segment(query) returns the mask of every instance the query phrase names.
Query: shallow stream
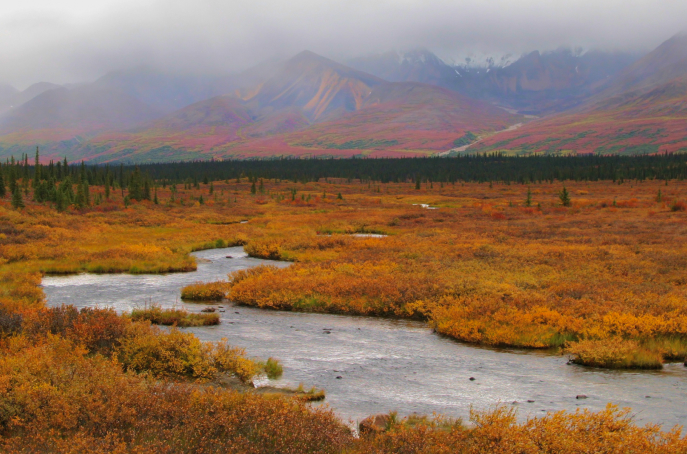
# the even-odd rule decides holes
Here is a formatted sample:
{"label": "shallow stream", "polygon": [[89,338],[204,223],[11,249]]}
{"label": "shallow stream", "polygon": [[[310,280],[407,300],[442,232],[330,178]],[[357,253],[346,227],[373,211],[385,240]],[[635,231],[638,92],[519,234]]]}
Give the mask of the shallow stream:
{"label": "shallow stream", "polygon": [[[566,364],[566,358],[541,352],[486,349],[459,343],[432,333],[424,323],[374,318],[270,311],[226,305],[219,326],[190,329],[204,340],[218,340],[225,337],[234,345],[244,347],[250,355],[261,358],[276,357],[284,364],[284,376],[274,384],[296,386],[301,383],[327,390],[327,402],[343,419],[357,421],[368,415],[396,410],[400,415],[440,413],[444,415],[467,418],[471,404],[475,409],[487,409],[500,402],[517,407],[521,419],[554,410],[585,408],[600,410],[609,402],[632,408],[637,422],[663,423],[666,429],[687,421],[687,369],[681,364],[669,364],[661,371],[604,371]],[[240,247],[197,252],[198,268],[196,272],[161,275],[81,275],[43,278],[43,286],[50,305],[72,304],[78,307],[109,306],[125,312],[150,302],[169,307],[176,305],[198,312],[204,305],[180,302],[180,288],[193,282],[226,279],[226,273],[267,263],[281,267],[289,264],[249,258]],[[588,399],[575,399],[583,393]]]}

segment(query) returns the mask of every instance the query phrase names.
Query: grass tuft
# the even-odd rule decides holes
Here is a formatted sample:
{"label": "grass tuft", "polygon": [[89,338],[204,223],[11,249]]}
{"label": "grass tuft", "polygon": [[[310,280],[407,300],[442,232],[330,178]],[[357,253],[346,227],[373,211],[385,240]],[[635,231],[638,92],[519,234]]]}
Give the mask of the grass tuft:
{"label": "grass tuft", "polygon": [[182,309],[164,309],[157,305],[153,305],[140,309],[133,309],[130,316],[133,321],[149,321],[153,324],[171,326],[188,327],[218,325],[220,321],[219,315],[215,313],[191,313]]}

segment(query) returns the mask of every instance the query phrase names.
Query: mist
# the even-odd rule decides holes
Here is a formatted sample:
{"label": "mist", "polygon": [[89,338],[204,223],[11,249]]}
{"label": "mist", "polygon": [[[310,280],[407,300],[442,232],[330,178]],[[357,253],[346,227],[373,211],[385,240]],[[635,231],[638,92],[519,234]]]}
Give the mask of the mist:
{"label": "mist", "polygon": [[213,74],[240,71],[267,59],[285,58],[307,49],[337,60],[396,49],[427,48],[449,61],[462,61],[465,56],[474,54],[517,55],[534,50],[550,50],[563,46],[639,52],[648,51],[684,28],[687,6],[684,0],[621,0],[555,2],[543,0],[469,0],[460,2],[441,0],[399,0],[393,1],[333,0],[326,2],[312,0],[232,2],[213,0],[182,1],[174,0],[105,0],[98,2],[79,0],[27,0],[4,6],[0,22],[0,83],[7,83],[21,89],[40,80],[63,84],[93,80],[109,71],[144,65],[178,73]]}

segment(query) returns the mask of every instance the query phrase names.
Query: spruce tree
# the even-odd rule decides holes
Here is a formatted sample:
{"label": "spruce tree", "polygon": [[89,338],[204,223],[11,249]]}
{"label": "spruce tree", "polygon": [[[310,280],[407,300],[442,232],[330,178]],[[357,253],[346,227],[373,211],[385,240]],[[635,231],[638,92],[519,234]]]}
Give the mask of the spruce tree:
{"label": "spruce tree", "polygon": [[88,185],[88,179],[84,179],[83,184],[82,182],[84,206],[90,206],[89,183]]}
{"label": "spruce tree", "polygon": [[563,206],[568,207],[571,205],[571,201],[569,196],[569,192],[567,191],[566,187],[563,187],[563,188],[559,194],[559,198]]}
{"label": "spruce tree", "polygon": [[61,191],[57,191],[56,194],[56,201],[55,199],[56,207],[57,211],[61,212],[65,210],[68,205],[65,194]]}
{"label": "spruce tree", "polygon": [[144,197],[144,195],[142,186],[140,170],[137,166],[132,174],[131,173],[129,184],[129,192],[128,197],[132,200],[141,201]]}
{"label": "spruce tree", "polygon": [[527,207],[531,207],[532,203],[532,195],[531,190],[528,186],[527,197],[525,203],[525,204]]}
{"label": "spruce tree", "polygon": [[36,188],[41,180],[41,171],[39,157],[39,148],[37,145],[36,150],[35,160],[34,177],[34,188]]}
{"label": "spruce tree", "polygon": [[16,186],[12,196],[12,207],[16,209],[24,208],[25,206],[23,200],[23,199],[20,188]]}
{"label": "spruce tree", "polygon": [[250,189],[251,194],[256,194],[256,186],[254,181],[251,186],[251,191]]}
{"label": "spruce tree", "polygon": [[6,195],[6,189],[5,182],[4,180],[2,167],[0,165],[0,198],[4,198]]}
{"label": "spruce tree", "polygon": [[146,177],[144,181],[142,198],[145,200],[151,200],[150,185],[149,178]]}

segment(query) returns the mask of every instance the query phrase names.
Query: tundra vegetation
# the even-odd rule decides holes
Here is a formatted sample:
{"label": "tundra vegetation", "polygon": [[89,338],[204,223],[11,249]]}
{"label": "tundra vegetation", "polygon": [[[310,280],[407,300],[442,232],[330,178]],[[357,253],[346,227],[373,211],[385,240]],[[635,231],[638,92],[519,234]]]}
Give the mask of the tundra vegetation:
{"label": "tundra vegetation", "polygon": [[[43,274],[92,273],[162,273],[194,270],[197,266],[189,251],[241,245],[253,256],[294,262],[287,269],[267,266],[236,272],[221,283],[198,283],[184,290],[193,300],[228,298],[240,304],[269,309],[389,316],[424,320],[439,333],[459,341],[485,345],[556,349],[582,365],[618,368],[660,368],[665,361],[684,361],[687,356],[687,255],[685,251],[687,184],[680,179],[648,177],[601,179],[530,178],[547,158],[528,158],[534,167],[513,179],[482,178],[482,182],[417,177],[384,182],[370,178],[304,177],[296,182],[267,175],[217,179],[201,174],[182,180],[152,178],[149,171],[67,166],[29,166],[26,159],[0,167],[4,190],[0,206],[0,450],[31,452],[428,452],[687,452],[687,442],[678,429],[635,426],[629,412],[612,406],[601,412],[554,413],[518,424],[512,411],[501,407],[472,412],[471,425],[434,418],[390,418],[385,431],[355,438],[328,408],[312,408],[301,398],[243,393],[221,387],[220,376],[231,375],[248,382],[255,374],[281,375],[281,367],[275,360],[255,361],[226,341],[208,344],[175,327],[166,332],[154,326],[165,313],[160,307],[123,316],[105,309],[46,308],[40,282]],[[355,237],[351,233],[383,233],[385,237]],[[663,176],[681,172],[679,163]],[[186,315],[177,313],[177,327]]]}

